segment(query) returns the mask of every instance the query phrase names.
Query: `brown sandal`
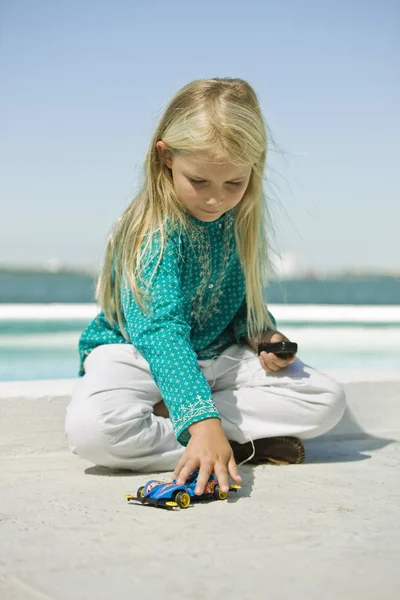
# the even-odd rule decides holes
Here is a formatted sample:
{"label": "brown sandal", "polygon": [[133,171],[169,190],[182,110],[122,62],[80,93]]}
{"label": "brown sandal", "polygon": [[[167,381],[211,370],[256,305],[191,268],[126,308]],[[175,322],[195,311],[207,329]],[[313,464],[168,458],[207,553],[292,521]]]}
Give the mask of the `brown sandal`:
{"label": "brown sandal", "polygon": [[[288,436],[286,437],[277,437],[257,439],[253,441],[255,450],[255,454],[252,459],[247,462],[251,464],[272,464],[279,465],[298,464],[302,463],[305,457],[305,450],[303,444],[300,439]],[[253,451],[251,441],[244,444],[230,441],[236,462],[239,463],[250,457]]]}

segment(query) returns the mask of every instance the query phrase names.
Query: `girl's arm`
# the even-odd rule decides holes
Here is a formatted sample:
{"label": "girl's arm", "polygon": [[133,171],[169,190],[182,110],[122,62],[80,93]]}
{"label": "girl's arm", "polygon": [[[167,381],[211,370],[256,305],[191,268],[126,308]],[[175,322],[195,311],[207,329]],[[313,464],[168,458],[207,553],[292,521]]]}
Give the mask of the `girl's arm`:
{"label": "girl's arm", "polygon": [[[238,344],[245,342],[249,345],[257,352],[257,346],[256,342],[251,342],[248,337],[247,314],[247,303],[245,297],[239,309],[232,322],[232,327],[235,339]],[[264,340],[264,336],[270,333],[271,331],[266,324],[265,325],[265,331],[264,329],[262,340]],[[276,321],[272,314],[269,312],[270,319],[274,324],[276,328]],[[276,329],[271,330],[276,332]]]}
{"label": "girl's arm", "polygon": [[[198,365],[197,356],[192,347],[190,339],[191,328],[184,316],[180,269],[180,253],[178,236],[171,235],[167,240],[163,256],[153,278],[150,293],[152,300],[151,314],[144,314],[137,305],[130,289],[126,287],[121,290],[121,297],[127,332],[133,345],[148,362],[151,373],[165,403],[178,440],[182,445],[186,446],[190,438],[189,428],[191,424],[207,419],[220,419],[208,382]],[[159,257],[159,245],[156,241],[152,249],[151,259],[143,274],[144,281],[149,281]]]}
{"label": "girl's arm", "polygon": [[[262,342],[268,342],[274,333],[280,333],[276,331],[266,330],[264,330],[261,339]],[[247,344],[256,352],[258,352],[258,344],[261,343],[254,340],[250,339],[247,336],[244,338],[246,343]]]}

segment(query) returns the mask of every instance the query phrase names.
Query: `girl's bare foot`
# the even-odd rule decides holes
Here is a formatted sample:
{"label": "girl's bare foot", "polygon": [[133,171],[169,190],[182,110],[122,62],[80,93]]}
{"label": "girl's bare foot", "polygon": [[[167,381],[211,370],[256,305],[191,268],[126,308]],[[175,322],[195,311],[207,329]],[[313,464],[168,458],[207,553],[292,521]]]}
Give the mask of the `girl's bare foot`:
{"label": "girl's bare foot", "polygon": [[162,401],[161,401],[155,405],[153,409],[153,411],[156,416],[160,416],[165,418],[169,418],[169,412],[164,402]]}

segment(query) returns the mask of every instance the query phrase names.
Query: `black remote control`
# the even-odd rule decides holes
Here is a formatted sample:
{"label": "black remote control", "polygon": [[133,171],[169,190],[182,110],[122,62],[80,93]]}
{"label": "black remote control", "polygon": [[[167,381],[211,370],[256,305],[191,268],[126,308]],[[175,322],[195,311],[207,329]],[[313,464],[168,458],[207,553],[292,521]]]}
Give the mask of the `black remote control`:
{"label": "black remote control", "polygon": [[298,349],[298,344],[293,342],[281,341],[282,342],[270,343],[261,342],[258,346],[258,356],[264,351],[268,353],[272,353],[282,358],[287,358],[292,356],[296,354]]}

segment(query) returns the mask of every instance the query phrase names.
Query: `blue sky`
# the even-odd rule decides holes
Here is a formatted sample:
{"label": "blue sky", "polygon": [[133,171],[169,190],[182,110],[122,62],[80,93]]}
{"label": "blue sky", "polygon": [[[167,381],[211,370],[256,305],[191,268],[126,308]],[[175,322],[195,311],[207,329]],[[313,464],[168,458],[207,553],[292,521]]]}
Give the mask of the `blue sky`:
{"label": "blue sky", "polygon": [[308,1],[231,0],[192,2],[73,0],[58,3],[50,0],[4,0],[0,5],[0,71],[2,92],[0,96],[0,145],[1,177],[0,264],[39,265],[55,259],[70,265],[94,267],[100,265],[107,236],[113,223],[134,195],[143,157],[163,107],[180,87],[192,79],[217,76],[237,76],[248,80],[257,91],[267,122],[282,153],[270,151],[267,173],[276,233],[275,250],[319,271],[333,271],[351,267],[400,270],[400,196],[399,192],[400,88],[400,5],[396,0]]}

